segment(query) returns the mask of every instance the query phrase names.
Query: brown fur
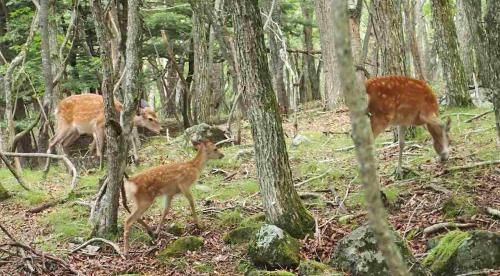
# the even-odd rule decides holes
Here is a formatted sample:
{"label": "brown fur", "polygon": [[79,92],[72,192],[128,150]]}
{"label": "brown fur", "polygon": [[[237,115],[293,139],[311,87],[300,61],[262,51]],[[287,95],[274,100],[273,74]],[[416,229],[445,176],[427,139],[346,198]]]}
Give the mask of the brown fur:
{"label": "brown fur", "polygon": [[201,171],[209,159],[220,159],[224,156],[216,147],[213,143],[207,141],[199,143],[195,143],[198,152],[195,158],[187,162],[164,165],[157,166],[146,170],[139,174],[132,177],[125,181],[125,189],[129,198],[135,202],[135,208],[131,215],[126,219],[124,227],[124,252],[127,253],[129,248],[128,239],[130,228],[134,222],[141,218],[143,214],[153,203],[156,198],[163,195],[166,196],[165,208],[156,230],[157,234],[160,230],[164,220],[170,208],[171,202],[175,195],[181,193],[188,199],[194,221],[199,226],[199,222],[195,210],[194,199],[190,191],[191,185],[196,182]]}

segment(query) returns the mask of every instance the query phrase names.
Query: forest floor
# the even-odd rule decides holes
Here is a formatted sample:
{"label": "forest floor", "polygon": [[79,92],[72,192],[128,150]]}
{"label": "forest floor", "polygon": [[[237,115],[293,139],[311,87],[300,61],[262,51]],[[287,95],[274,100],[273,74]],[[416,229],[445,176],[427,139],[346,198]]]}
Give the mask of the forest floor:
{"label": "forest floor", "polygon": [[[45,180],[39,171],[24,170],[23,175],[33,191],[22,190],[6,169],[0,169],[0,181],[13,196],[0,204],[0,222],[17,240],[34,248],[54,254],[65,260],[84,275],[119,275],[124,274],[155,275],[242,275],[249,265],[245,246],[226,245],[223,241],[223,234],[236,227],[243,219],[262,212],[253,157],[241,158],[241,151],[253,148],[249,124],[244,124],[242,145],[223,147],[226,158],[210,162],[193,190],[204,229],[199,231],[192,223],[186,198],[176,197],[167,224],[175,221],[187,225],[183,235],[197,235],[204,238],[204,249],[175,258],[157,259],[156,253],[177,238],[163,231],[154,246],[142,227],[134,227],[131,236],[131,256],[125,261],[109,247],[102,245],[97,252],[90,250],[71,253],[72,249],[90,236],[89,207],[84,203],[91,203],[97,191],[98,180],[105,172],[94,169],[79,169],[80,176],[75,195],[68,201],[33,215],[28,210],[47,202],[64,197],[69,190],[69,177],[62,166],[53,168]],[[430,136],[423,128],[418,128],[416,137],[407,142],[403,163],[410,171],[405,180],[397,180],[393,174],[397,162],[398,148],[392,141],[392,132],[386,132],[375,141],[381,185],[386,197],[392,225],[405,238],[419,260],[425,256],[426,242],[439,232],[425,237],[422,230],[429,226],[445,221],[471,223],[473,228],[500,232],[500,223],[485,212],[486,207],[500,209],[500,165],[484,166],[456,170],[452,168],[499,158],[492,113],[469,123],[464,122],[475,115],[482,113],[485,109],[446,110],[445,114],[450,114],[453,121],[451,132],[452,148],[450,161],[446,165],[447,171],[437,160]],[[366,222],[363,191],[358,177],[357,164],[351,141],[348,113],[344,111],[324,112],[319,109],[310,109],[299,113],[299,134],[308,139],[296,147],[291,145],[293,129],[291,120],[284,123],[291,165],[295,183],[301,183],[298,192],[315,192],[315,198],[303,201],[316,219],[321,236],[302,239],[301,257],[328,263],[338,241],[358,226]],[[165,137],[157,137],[148,140],[140,150],[140,165],[130,171],[137,172],[154,165],[191,159],[195,151],[178,143],[167,142]],[[0,275],[24,274],[23,265],[0,250]],[[159,199],[146,214],[145,221],[154,227],[159,220],[163,199]],[[122,247],[121,231],[125,212],[121,207],[119,221],[120,233],[116,241]],[[0,235],[0,244],[10,242],[5,235]],[[341,200],[345,206],[344,211],[338,205]],[[63,275],[60,269],[53,275]]]}

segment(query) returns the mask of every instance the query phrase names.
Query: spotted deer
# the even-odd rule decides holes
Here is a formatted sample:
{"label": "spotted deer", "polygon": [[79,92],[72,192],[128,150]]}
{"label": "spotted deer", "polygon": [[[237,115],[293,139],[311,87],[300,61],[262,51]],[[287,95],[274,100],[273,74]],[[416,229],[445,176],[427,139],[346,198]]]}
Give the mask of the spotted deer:
{"label": "spotted deer", "polygon": [[196,225],[199,226],[199,221],[196,213],[194,199],[190,191],[190,187],[195,183],[199,176],[201,171],[205,166],[207,161],[211,159],[220,159],[225,157],[211,141],[202,141],[200,142],[193,142],[193,146],[197,149],[197,154],[192,160],[185,162],[157,166],[146,170],[125,180],[124,185],[127,196],[134,202],[134,209],[130,215],[126,218],[124,226],[124,253],[127,254],[129,247],[128,239],[131,226],[142,217],[143,213],[151,206],[156,198],[164,195],[166,196],[165,207],[159,223],[156,229],[156,234],[160,231],[164,220],[171,206],[172,200],[175,195],[181,193],[188,199],[193,218]]}
{"label": "spotted deer", "polygon": [[399,157],[397,171],[398,176],[402,177],[402,157],[405,140],[405,127],[425,125],[432,137],[435,151],[439,156],[442,163],[449,158],[449,133],[451,122],[449,117],[445,123],[441,123],[439,116],[439,110],[437,99],[431,88],[423,81],[403,76],[384,76],[374,78],[367,80],[365,84],[368,97],[368,109],[373,133],[375,138],[390,125],[394,125],[398,126],[399,135]]}
{"label": "spotted deer", "polygon": [[[100,166],[102,166],[102,150],[105,139],[105,123],[103,99],[101,95],[93,94],[82,94],[67,97],[61,101],[55,111],[57,123],[56,135],[51,139],[47,152],[50,153],[55,145],[61,142],[64,148],[70,145],[78,139],[80,135],[87,134],[93,136],[96,147],[96,154],[100,160]],[[139,108],[139,113],[133,119],[133,125],[138,126],[145,127],[158,134],[162,129],[158,121],[156,113],[151,107]],[[123,106],[119,101],[115,100],[115,107],[119,112],[123,110]]]}

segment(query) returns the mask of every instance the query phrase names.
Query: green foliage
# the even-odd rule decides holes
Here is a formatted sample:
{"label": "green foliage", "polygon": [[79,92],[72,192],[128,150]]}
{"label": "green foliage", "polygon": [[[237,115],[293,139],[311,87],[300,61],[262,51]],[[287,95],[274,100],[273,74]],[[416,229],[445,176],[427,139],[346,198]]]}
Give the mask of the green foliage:
{"label": "green foliage", "polygon": [[473,203],[474,199],[464,196],[453,195],[444,202],[443,207],[443,212],[446,218],[453,218],[464,215],[467,216],[471,216],[478,213],[478,209]]}
{"label": "green foliage", "polygon": [[[71,207],[65,206],[60,206],[55,208],[50,212],[44,215],[39,219],[39,223],[45,227],[46,231],[58,237],[58,239],[64,240],[76,237],[87,237],[90,233],[91,228],[88,222],[88,212],[87,207],[78,205],[72,205]],[[50,241],[50,243],[54,243],[54,241]]]}
{"label": "green foliage", "polygon": [[158,259],[163,260],[167,260],[171,257],[176,256],[180,256],[184,254],[189,251],[194,251],[199,249],[203,246],[204,240],[203,238],[194,236],[185,236],[187,237],[182,237],[178,239],[170,244],[163,250],[157,255]]}
{"label": "green foliage", "polygon": [[464,232],[458,230],[450,232],[441,238],[437,246],[431,250],[427,256],[422,263],[423,265],[429,267],[433,271],[440,270],[452,256],[465,239],[466,239],[471,235],[467,232]]}
{"label": "green foliage", "polygon": [[221,222],[221,224],[228,226],[233,227],[239,224],[243,219],[243,215],[239,209],[234,209],[236,210],[227,210],[219,214],[218,213],[218,217]]}

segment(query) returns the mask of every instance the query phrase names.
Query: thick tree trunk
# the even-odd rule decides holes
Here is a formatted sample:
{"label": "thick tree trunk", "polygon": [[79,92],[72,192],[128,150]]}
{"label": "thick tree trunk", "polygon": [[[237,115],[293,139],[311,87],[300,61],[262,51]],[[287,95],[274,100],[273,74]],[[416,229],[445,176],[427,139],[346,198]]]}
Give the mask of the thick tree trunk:
{"label": "thick tree trunk", "polygon": [[400,2],[396,0],[374,0],[374,11],[375,29],[377,36],[377,40],[380,46],[380,55],[382,59],[381,63],[382,75],[408,75],[407,64],[405,59],[402,17],[400,6]]}
{"label": "thick tree trunk", "polygon": [[[286,92],[286,88],[284,80],[284,63],[280,55],[280,51],[283,51],[283,37],[279,35],[279,32],[275,31],[275,28],[272,23],[269,23],[267,30],[266,29],[269,39],[269,44],[270,56],[271,64],[270,69],[272,77],[273,86],[273,90],[275,91],[280,108],[285,111],[288,111],[290,105],[288,96]],[[266,8],[268,13],[272,8],[271,18],[278,26],[281,22],[281,0],[266,0]],[[274,6],[271,5],[274,3]]]}
{"label": "thick tree trunk", "polygon": [[496,120],[497,138],[497,146],[500,146],[500,46],[500,1],[496,1],[490,0],[488,3],[487,14],[485,18],[487,45],[487,51],[490,62],[489,68],[490,72],[489,74],[492,78],[491,85],[493,89],[493,102]]}
{"label": "thick tree trunk", "polygon": [[252,127],[252,134],[254,142],[259,183],[265,211],[267,222],[278,226],[285,230],[295,237],[303,237],[308,233],[312,233],[315,224],[312,216],[303,206],[293,185],[292,178],[281,121],[277,108],[276,98],[272,89],[272,84],[267,61],[261,19],[257,2],[252,0],[233,0],[231,4],[238,56],[237,61],[240,65],[240,79],[239,87],[243,93],[244,100],[248,108],[248,114]]}
{"label": "thick tree trunk", "polygon": [[432,0],[432,10],[433,22],[435,33],[435,38],[438,43],[438,54],[440,58],[447,90],[447,102],[449,106],[472,106],[472,101],[468,93],[466,76],[464,66],[459,54],[457,33],[453,19],[451,0]]}
{"label": "thick tree trunk", "polygon": [[191,89],[191,93],[193,96],[193,117],[195,124],[202,122],[208,122],[212,114],[211,106],[212,96],[209,89],[209,85],[210,65],[209,43],[210,24],[205,20],[203,8],[204,4],[192,4],[193,14],[193,26],[192,30],[194,58],[194,70],[193,83]]}
{"label": "thick tree trunk", "polygon": [[320,36],[320,41],[322,52],[322,57],[324,61],[323,71],[324,77],[324,94],[326,106],[331,109],[335,108],[342,102],[343,102],[341,94],[339,76],[336,71],[337,64],[335,52],[324,50],[334,45],[333,36],[333,24],[331,14],[331,0],[316,0],[316,16],[318,24]]}
{"label": "thick tree trunk", "polygon": [[[43,112],[49,116],[50,116],[53,99],[53,81],[51,52],[50,41],[49,16],[49,0],[41,0],[40,3],[39,22],[41,34],[41,48],[42,64],[44,80],[44,85],[45,89],[42,104]],[[50,122],[46,120],[42,115],[38,139],[38,152],[43,153],[47,152],[49,137],[49,132]],[[38,164],[43,165],[46,160],[41,158]]]}
{"label": "thick tree trunk", "polygon": [[[320,100],[321,97],[319,89],[320,85],[318,74],[317,74],[314,56],[310,54],[303,54],[304,68],[304,88],[305,102],[312,100]],[[301,5],[302,11],[305,21],[303,28],[304,40],[304,45],[307,52],[314,50],[313,44],[312,29],[312,5],[311,0],[302,0]]]}
{"label": "thick tree trunk", "polygon": [[[468,19],[471,15],[466,12],[464,8],[463,0],[456,0],[456,7],[454,21],[456,27],[459,49],[460,57],[463,63],[467,84],[472,84],[473,80],[472,75],[474,71],[474,51],[473,46],[471,40],[471,35],[470,30],[468,24]],[[475,1],[480,3],[482,1]]]}
{"label": "thick tree trunk", "polygon": [[370,122],[366,112],[367,106],[366,94],[364,87],[363,77],[361,73],[355,74],[354,65],[349,38],[349,29],[347,25],[346,2],[342,1],[333,1],[332,8],[333,6],[335,47],[329,48],[330,52],[335,50],[338,57],[339,70],[341,82],[346,103],[349,108],[352,127],[352,135],[354,143],[356,147],[356,153],[360,167],[360,173],[362,182],[366,190],[365,196],[368,210],[368,216],[379,246],[385,257],[392,276],[393,275],[408,275],[406,268],[399,252],[391,237],[390,231],[386,221],[386,213],[381,199],[373,147],[373,137],[370,126]]}

